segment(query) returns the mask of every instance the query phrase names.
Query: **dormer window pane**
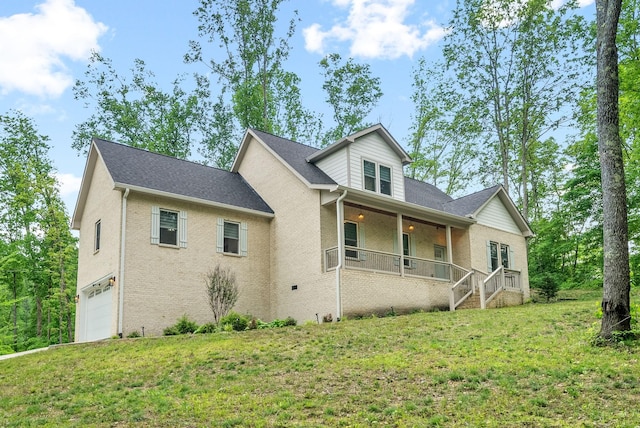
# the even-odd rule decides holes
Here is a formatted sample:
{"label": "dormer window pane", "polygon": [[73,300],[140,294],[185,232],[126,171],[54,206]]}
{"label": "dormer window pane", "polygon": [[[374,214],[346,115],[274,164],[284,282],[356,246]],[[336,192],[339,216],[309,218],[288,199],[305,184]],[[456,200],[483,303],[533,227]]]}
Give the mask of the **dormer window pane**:
{"label": "dormer window pane", "polygon": [[379,167],[380,171],[380,193],[388,195],[391,195],[391,169],[388,167],[382,165]]}
{"label": "dormer window pane", "polygon": [[376,167],[375,163],[364,160],[364,186],[366,190],[376,191]]}

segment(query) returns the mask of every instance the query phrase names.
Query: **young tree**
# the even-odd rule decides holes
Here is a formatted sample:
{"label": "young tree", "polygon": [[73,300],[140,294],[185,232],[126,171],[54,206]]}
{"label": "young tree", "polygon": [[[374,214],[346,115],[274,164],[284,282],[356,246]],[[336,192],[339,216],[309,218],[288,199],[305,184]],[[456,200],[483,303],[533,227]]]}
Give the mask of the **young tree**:
{"label": "young tree", "polygon": [[333,109],[333,118],[335,122],[335,126],[327,131],[323,141],[323,145],[329,144],[343,137],[351,134],[370,125],[366,121],[366,117],[377,104],[383,94],[380,88],[380,78],[372,76],[369,64],[358,64],[351,58],[341,65],[341,56],[335,53],[326,56],[319,63],[324,76],[323,88],[327,95],[326,100]]}
{"label": "young tree", "polygon": [[[75,269],[76,251],[75,240],[69,232],[69,221],[58,193],[55,171],[48,155],[48,137],[39,135],[32,120],[19,112],[0,116],[0,238],[15,255],[16,262],[10,280],[14,301],[21,304],[14,306],[14,330],[19,339],[15,350],[36,344],[44,345],[72,341],[72,322],[75,309],[69,302],[72,290],[67,287],[67,283],[75,283]],[[51,332],[59,333],[53,339]]]}
{"label": "young tree", "polygon": [[72,148],[85,153],[91,142],[92,137],[99,137],[179,158],[187,158],[202,134],[199,127],[206,119],[208,113],[201,104],[197,93],[186,93],[181,87],[184,79],[178,78],[172,82],[173,87],[171,91],[165,92],[153,81],[155,75],[146,69],[144,61],[136,58],[130,79],[125,78],[113,68],[111,60],[94,51],[85,74],[86,80],[77,80],[73,90],[75,99],[83,101],[86,107],[92,107],[95,111],[87,120],[77,125],[72,136]]}
{"label": "young tree", "polygon": [[530,199],[546,197],[541,188],[533,189],[530,179],[535,173],[549,168],[548,162],[554,160],[556,156],[549,156],[547,135],[568,120],[567,107],[571,105],[580,82],[573,58],[577,56],[578,49],[572,44],[581,28],[579,17],[571,16],[572,2],[553,10],[547,0],[458,0],[450,26],[451,31],[445,39],[444,52],[446,71],[454,76],[458,87],[455,94],[458,102],[472,107],[469,112],[470,118],[483,127],[483,133],[475,141],[476,145],[483,148],[482,172],[486,181],[500,180],[509,193],[516,193],[525,217],[530,218],[530,203],[540,204]]}
{"label": "young tree", "polygon": [[600,336],[605,339],[610,339],[615,331],[630,331],[630,285],[626,189],[619,124],[618,95],[619,91],[618,68],[618,53],[616,43],[617,28],[622,4],[621,0],[596,0],[597,35],[597,107],[598,145],[601,168],[603,205],[604,275],[602,309],[603,313]]}
{"label": "young tree", "polygon": [[[285,34],[281,36],[276,35],[277,14],[284,0],[241,0],[230,2],[223,0],[201,0],[200,5],[194,14],[199,20],[199,36],[208,43],[218,45],[212,49],[210,59],[205,58],[204,46],[198,41],[190,41],[190,50],[185,56],[186,63],[202,63],[217,77],[224,100],[224,111],[232,112],[240,130],[250,127],[290,138],[314,141],[318,135],[320,120],[302,106],[299,87],[300,79],[294,74],[284,70],[284,63],[289,56],[290,48],[289,41],[294,34],[297,17],[297,10],[289,21]],[[197,79],[205,87],[211,83],[204,75],[198,74]]]}
{"label": "young tree", "polygon": [[237,301],[239,295],[239,291],[236,282],[235,275],[228,269],[221,268],[219,264],[213,269],[209,271],[205,276],[205,283],[208,303],[213,313],[214,321],[217,324],[233,307]]}
{"label": "young tree", "polygon": [[481,135],[481,126],[471,118],[471,105],[459,103],[455,94],[455,82],[440,72],[441,67],[437,65],[430,67],[423,57],[413,71],[413,92],[411,98],[416,109],[412,117],[411,133],[409,142],[410,152],[413,161],[407,172],[410,177],[433,184],[449,195],[467,189],[473,176],[479,165],[473,165],[479,151],[474,147],[473,141]]}

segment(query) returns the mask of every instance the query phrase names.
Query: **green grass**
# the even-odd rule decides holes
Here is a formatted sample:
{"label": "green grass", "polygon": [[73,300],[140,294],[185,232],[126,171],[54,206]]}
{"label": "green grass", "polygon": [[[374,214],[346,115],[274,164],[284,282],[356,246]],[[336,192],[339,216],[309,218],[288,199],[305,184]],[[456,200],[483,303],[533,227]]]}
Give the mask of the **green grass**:
{"label": "green grass", "polygon": [[640,423],[640,348],[635,344],[611,347],[594,347],[590,340],[597,330],[598,293],[585,293],[579,299],[501,309],[427,313],[377,319],[349,320],[336,324],[312,325],[274,329],[148,339],[127,339],[62,347],[0,362],[0,426],[156,426],[179,427],[367,426],[577,427],[634,427]]}

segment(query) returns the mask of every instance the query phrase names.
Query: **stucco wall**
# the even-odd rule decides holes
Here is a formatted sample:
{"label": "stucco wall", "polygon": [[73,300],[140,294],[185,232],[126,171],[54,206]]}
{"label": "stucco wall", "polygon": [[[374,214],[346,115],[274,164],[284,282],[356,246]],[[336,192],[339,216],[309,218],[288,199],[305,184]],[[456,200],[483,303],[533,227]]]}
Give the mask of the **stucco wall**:
{"label": "stucco wall", "polygon": [[[239,290],[239,299],[233,310],[240,313],[249,313],[267,321],[270,315],[269,300],[270,220],[248,214],[131,192],[128,199],[125,277],[124,282],[124,336],[135,330],[140,332],[144,325],[145,334],[159,335],[165,327],[172,325],[184,314],[199,323],[213,321],[213,315],[206,299],[205,274],[218,264],[234,273]],[[187,212],[187,248],[150,244],[152,204],[165,209]],[[248,223],[248,252],[246,257],[216,253],[216,224],[218,216],[227,220]]]}
{"label": "stucco wall", "polygon": [[[80,320],[82,312],[85,308],[86,302],[86,295],[80,290],[108,276],[118,276],[119,263],[121,201],[122,193],[113,189],[113,183],[102,161],[98,159],[90,181],[85,181],[84,186],[89,186],[89,190],[80,224],[79,237],[78,265],[76,294],[81,297],[76,309],[75,336],[76,340],[80,339],[82,326]],[[101,223],[101,243],[99,251],[94,252],[95,240],[95,224],[99,219]],[[112,311],[112,335],[117,333],[117,299],[113,299]],[[117,294],[117,287],[111,292]]]}

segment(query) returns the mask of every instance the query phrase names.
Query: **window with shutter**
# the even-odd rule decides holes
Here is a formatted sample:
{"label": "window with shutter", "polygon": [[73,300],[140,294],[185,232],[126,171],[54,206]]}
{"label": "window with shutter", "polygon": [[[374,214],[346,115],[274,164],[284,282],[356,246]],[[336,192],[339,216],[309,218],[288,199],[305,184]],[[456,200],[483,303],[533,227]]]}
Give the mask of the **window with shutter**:
{"label": "window with shutter", "polygon": [[225,221],[224,226],[224,253],[239,254],[239,245],[240,237],[239,224]]}
{"label": "window with shutter", "polygon": [[178,233],[177,235],[178,225],[178,212],[164,210],[160,209],[159,240],[160,244],[173,245],[177,245],[178,241],[177,242]]}

